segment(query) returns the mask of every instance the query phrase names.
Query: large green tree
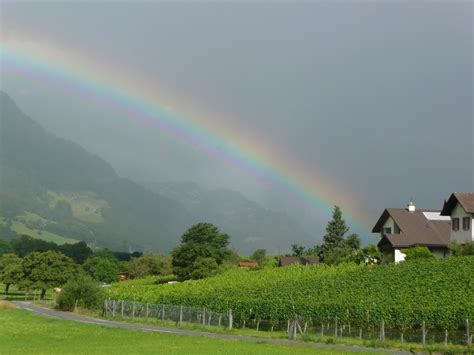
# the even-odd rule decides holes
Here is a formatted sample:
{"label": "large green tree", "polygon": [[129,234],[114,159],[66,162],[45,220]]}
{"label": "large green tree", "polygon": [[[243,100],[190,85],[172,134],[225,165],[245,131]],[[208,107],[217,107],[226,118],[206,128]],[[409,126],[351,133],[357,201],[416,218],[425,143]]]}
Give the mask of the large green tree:
{"label": "large green tree", "polygon": [[[218,228],[212,224],[206,223],[200,223],[193,226],[184,233],[181,239],[181,244],[172,251],[172,260],[173,270],[180,280],[191,279],[196,261],[201,258],[209,258],[214,259],[217,265],[221,264],[229,253],[228,247],[229,241],[229,236],[220,232]],[[203,264],[209,265],[209,259]],[[202,263],[198,263],[200,267]]]}
{"label": "large green tree", "polygon": [[24,286],[41,290],[41,299],[43,299],[47,290],[47,289],[64,285],[69,280],[77,275],[78,271],[78,267],[72,260],[72,259],[58,252],[52,251],[45,252],[33,252],[24,257],[22,265],[24,274]]}
{"label": "large green tree", "polygon": [[88,258],[83,265],[83,268],[85,272],[96,280],[102,282],[109,283],[117,280],[117,275],[120,270],[120,265],[118,259],[110,252],[106,250],[97,253]]}
{"label": "large green tree", "polygon": [[22,259],[15,254],[11,253],[1,255],[0,260],[0,280],[5,286],[5,294],[8,294],[9,288],[12,285],[17,285],[23,280],[24,276],[22,264]]}
{"label": "large green tree", "polygon": [[151,275],[162,275],[171,274],[172,270],[171,264],[171,260],[169,256],[163,256],[158,254],[152,253],[148,253],[136,258],[132,258],[128,263],[127,268],[130,278],[137,278],[146,276]]}
{"label": "large green tree", "polygon": [[360,241],[358,235],[354,233],[345,238],[345,234],[350,230],[342,216],[342,212],[339,206],[335,206],[333,211],[332,220],[328,222],[326,229],[326,233],[323,238],[323,243],[320,249],[320,257],[326,264],[337,264],[349,260],[354,254],[355,256],[360,248]]}

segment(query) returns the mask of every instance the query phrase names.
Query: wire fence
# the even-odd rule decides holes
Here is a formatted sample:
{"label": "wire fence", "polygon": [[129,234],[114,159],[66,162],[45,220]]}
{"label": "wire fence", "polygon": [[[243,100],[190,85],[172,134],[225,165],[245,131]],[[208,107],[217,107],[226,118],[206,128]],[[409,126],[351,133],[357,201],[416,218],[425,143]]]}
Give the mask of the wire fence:
{"label": "wire fence", "polygon": [[135,319],[139,321],[147,321],[158,322],[168,325],[182,326],[189,325],[213,326],[230,329],[236,328],[243,329],[252,329],[258,331],[275,331],[286,332],[289,339],[295,339],[299,336],[303,337],[312,336],[317,338],[322,337],[346,337],[382,341],[390,340],[424,344],[452,344],[472,346],[473,335],[470,329],[469,321],[462,325],[456,330],[427,329],[424,324],[421,328],[403,330],[387,327],[383,319],[378,326],[360,327],[355,327],[348,324],[339,324],[337,318],[328,322],[316,324],[311,321],[304,321],[297,315],[286,321],[272,321],[265,319],[242,319],[234,316],[231,309],[224,313],[216,312],[203,308],[181,305],[156,304],[118,300],[104,300],[104,316],[108,319]]}

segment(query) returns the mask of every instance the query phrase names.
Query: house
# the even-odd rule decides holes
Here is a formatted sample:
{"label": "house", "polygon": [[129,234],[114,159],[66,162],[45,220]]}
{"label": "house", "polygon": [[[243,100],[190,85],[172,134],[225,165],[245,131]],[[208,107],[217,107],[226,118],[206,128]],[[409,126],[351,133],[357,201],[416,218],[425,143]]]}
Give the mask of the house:
{"label": "house", "polygon": [[425,246],[438,258],[443,258],[449,255],[449,251],[448,247],[450,240],[451,221],[449,216],[442,215],[440,210],[417,209],[414,203],[411,201],[406,208],[386,208],[371,231],[374,233],[379,233],[381,238],[378,244],[379,249],[384,253],[387,259],[397,263],[405,259],[404,249],[416,246]]}
{"label": "house", "polygon": [[294,257],[284,256],[286,257],[281,257],[279,262],[279,266],[285,266],[294,264],[295,265],[318,265],[319,263],[319,258],[317,257]]}
{"label": "house", "polygon": [[469,242],[474,242],[474,230],[473,226],[474,218],[474,192],[454,192],[444,204],[441,215],[446,216],[451,219],[451,225],[450,240],[458,242],[460,245]]}
{"label": "house", "polygon": [[258,265],[258,263],[256,262],[239,262],[239,267],[257,267]]}

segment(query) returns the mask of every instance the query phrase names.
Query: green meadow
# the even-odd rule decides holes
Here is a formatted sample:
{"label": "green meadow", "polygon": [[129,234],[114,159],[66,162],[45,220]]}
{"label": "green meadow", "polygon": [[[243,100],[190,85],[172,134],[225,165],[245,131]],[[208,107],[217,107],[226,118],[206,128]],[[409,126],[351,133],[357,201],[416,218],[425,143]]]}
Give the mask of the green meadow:
{"label": "green meadow", "polygon": [[254,343],[243,340],[224,340],[211,338],[147,332],[125,329],[103,327],[99,325],[78,323],[43,317],[27,311],[16,309],[11,309],[6,305],[0,303],[0,354],[23,354],[27,353],[44,354],[102,354],[106,353],[115,354],[193,354],[344,354],[349,352],[331,349],[319,349],[307,346],[290,346],[271,344],[262,342]]}

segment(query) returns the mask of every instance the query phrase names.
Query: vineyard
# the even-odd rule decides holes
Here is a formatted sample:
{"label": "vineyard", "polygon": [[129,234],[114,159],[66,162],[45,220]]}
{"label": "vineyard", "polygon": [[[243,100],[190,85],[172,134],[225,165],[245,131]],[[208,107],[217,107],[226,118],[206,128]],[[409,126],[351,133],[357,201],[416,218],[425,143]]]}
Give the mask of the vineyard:
{"label": "vineyard", "polygon": [[121,282],[114,285],[107,290],[110,299],[199,307],[216,312],[226,313],[230,308],[237,322],[264,320],[272,324],[282,324],[297,315],[304,321],[316,325],[333,323],[335,319],[339,324],[362,329],[378,328],[381,321],[389,329],[397,329],[401,332],[423,328],[434,330],[457,331],[466,329],[466,320],[474,320],[474,257],[453,257],[441,260],[415,260],[396,265],[370,266],[345,265],[333,266],[295,266],[257,270],[236,269],[212,278],[175,284],[155,285],[152,279]]}

